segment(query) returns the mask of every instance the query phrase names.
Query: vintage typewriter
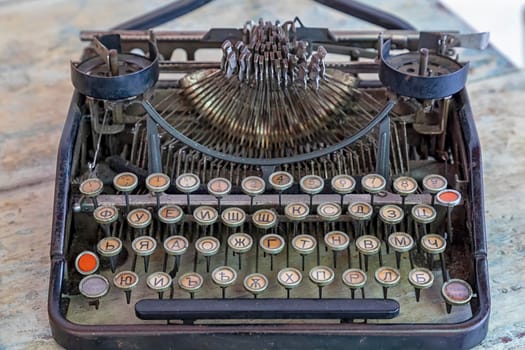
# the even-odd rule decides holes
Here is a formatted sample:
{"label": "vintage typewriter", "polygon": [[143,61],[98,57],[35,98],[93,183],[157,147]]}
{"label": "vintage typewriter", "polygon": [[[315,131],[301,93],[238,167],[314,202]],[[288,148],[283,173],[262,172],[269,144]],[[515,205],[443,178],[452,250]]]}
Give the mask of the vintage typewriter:
{"label": "vintage typewriter", "polygon": [[[70,64],[74,93],[59,149],[51,253],[49,312],[53,334],[58,343],[70,349],[119,348],[190,349],[340,349],[358,346],[369,348],[470,348],[481,342],[487,331],[490,306],[483,212],[483,191],[480,148],[465,88],[468,66],[454,58],[457,47],[482,48],[487,45],[487,34],[466,35],[450,32],[419,32],[386,24],[384,32],[349,32],[307,27],[297,19],[283,22],[249,21],[237,28],[216,28],[202,33],[131,30],[82,33],[82,39],[90,41],[80,61]],[[195,50],[218,48],[214,61],[194,62]],[[174,49],[184,49],[188,61],[170,61]],[[330,53],[347,57],[337,64],[329,60]]]}

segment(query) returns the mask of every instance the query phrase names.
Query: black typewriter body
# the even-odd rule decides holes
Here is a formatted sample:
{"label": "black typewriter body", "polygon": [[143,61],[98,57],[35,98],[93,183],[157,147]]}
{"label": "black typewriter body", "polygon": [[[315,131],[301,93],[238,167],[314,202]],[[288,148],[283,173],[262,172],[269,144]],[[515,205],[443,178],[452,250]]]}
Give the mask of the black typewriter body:
{"label": "black typewriter body", "polygon": [[[299,26],[292,21],[283,23],[258,22],[239,29],[214,29],[203,33],[127,31],[82,34],[91,42],[79,63],[72,63],[72,77],[75,88],[60,144],[58,157],[51,253],[49,313],[53,335],[60,345],[73,349],[157,348],[162,349],[312,349],[381,348],[468,349],[480,343],[487,333],[490,306],[483,201],[482,163],[478,138],[465,86],[467,66],[450,58],[454,40],[461,37],[455,33],[418,33],[413,31],[347,32]],[[193,61],[196,49],[221,48],[216,61]],[[183,48],[189,60],[179,62],[168,60],[174,50]],[[328,60],[331,52],[347,55],[347,61],[334,63]],[[370,50],[376,58],[362,60]]]}

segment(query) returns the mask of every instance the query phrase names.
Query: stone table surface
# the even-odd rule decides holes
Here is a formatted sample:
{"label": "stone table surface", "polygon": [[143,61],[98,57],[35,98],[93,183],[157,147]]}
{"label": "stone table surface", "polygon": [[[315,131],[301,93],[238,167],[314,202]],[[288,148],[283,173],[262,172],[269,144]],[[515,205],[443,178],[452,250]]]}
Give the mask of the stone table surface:
{"label": "stone table surface", "polygon": [[[167,1],[38,0],[0,0],[0,349],[60,349],[51,336],[47,316],[47,294],[49,275],[49,248],[57,146],[73,89],[69,80],[69,60],[78,58],[83,45],[77,38],[81,29],[104,29],[161,5]],[[525,73],[514,70],[497,52],[478,60],[490,68],[473,74],[468,87],[484,155],[486,222],[488,237],[492,312],[488,336],[478,348],[511,349],[525,349],[525,199],[525,118],[522,104],[525,97]],[[204,29],[214,26],[238,26],[246,19],[256,19],[261,16],[271,19],[287,19],[298,15],[307,24],[336,28],[374,28],[307,0],[271,2],[260,0],[252,0],[239,3],[233,0],[218,0],[166,27],[176,29]],[[423,29],[468,29],[436,1],[418,0],[376,0],[371,3],[398,14]]]}

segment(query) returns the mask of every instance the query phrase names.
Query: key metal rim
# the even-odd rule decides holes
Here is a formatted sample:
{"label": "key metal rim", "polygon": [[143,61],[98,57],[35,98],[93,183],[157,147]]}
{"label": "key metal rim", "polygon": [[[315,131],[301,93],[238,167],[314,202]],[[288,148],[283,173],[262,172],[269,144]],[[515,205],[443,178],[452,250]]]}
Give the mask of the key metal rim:
{"label": "key metal rim", "polygon": [[[367,281],[367,275],[363,270],[356,268],[352,268],[345,270],[342,274],[342,280],[343,284],[344,284],[350,288],[355,289],[363,288]],[[349,282],[346,277],[348,275],[353,273],[356,273],[360,275],[363,279],[361,282],[357,283]]]}
{"label": "key metal rim", "polygon": [[[119,289],[125,291],[127,291],[131,290],[138,285],[139,279],[139,278],[138,274],[133,271],[128,270],[124,270],[119,272],[114,276],[113,281],[114,286]],[[128,285],[123,285],[121,284],[116,282],[122,275],[129,275],[133,276],[133,283],[132,283]]]}
{"label": "key metal rim", "polygon": [[[293,248],[299,252],[300,254],[304,254],[304,255],[312,253],[316,248],[317,246],[317,240],[312,235],[306,234],[301,234],[294,237],[291,242]],[[298,241],[302,239],[305,240],[312,242],[312,246],[308,248],[303,248],[298,245]]]}
{"label": "key metal rim", "polygon": [[[90,275],[97,271],[100,265],[100,262],[98,256],[94,253],[90,251],[85,250],[78,254],[75,260],[75,267],[77,271],[78,272],[82,275],[87,276],[85,275]],[[86,271],[80,267],[80,260],[87,255],[94,259],[95,265],[92,269]]]}
{"label": "key metal rim", "polygon": [[[104,296],[109,292],[110,284],[107,278],[102,275],[98,274],[92,274],[87,276],[86,276],[80,281],[79,286],[79,292],[85,297],[89,299],[96,299],[100,298]],[[92,287],[96,287],[98,289],[93,293],[89,293],[85,290],[86,286]],[[95,285],[91,284],[95,283]],[[102,283],[102,285],[99,284]]]}
{"label": "key metal rim", "polygon": [[[183,173],[176,178],[175,183],[176,188],[181,192],[186,193],[191,193],[198,189],[200,186],[200,178],[196,175],[192,173]],[[184,186],[180,184],[181,179],[185,178],[186,177],[192,177],[195,181],[194,185],[188,186]]]}
{"label": "key metal rim", "polygon": [[[122,250],[123,245],[121,240],[117,237],[103,237],[97,244],[97,252],[102,256],[106,257],[110,257],[118,255]],[[117,247],[111,251],[107,251],[107,250],[102,248],[102,243],[111,240],[112,240],[117,243]]]}
{"label": "key metal rim", "polygon": [[[166,238],[163,243],[163,247],[165,251],[167,254],[176,256],[179,255],[183,255],[187,250],[189,246],[189,241],[184,236],[180,235],[174,235]],[[175,250],[168,246],[169,242],[173,240],[180,240],[184,242],[184,246],[178,250]]]}
{"label": "key metal rim", "polygon": [[[138,178],[135,173],[129,172],[123,172],[114,176],[113,180],[113,184],[115,188],[119,191],[124,192],[130,192],[134,190],[137,187],[138,183]],[[124,177],[125,176],[129,176],[133,178],[133,180],[132,184],[128,185],[122,185],[118,184],[118,180],[120,177]]]}

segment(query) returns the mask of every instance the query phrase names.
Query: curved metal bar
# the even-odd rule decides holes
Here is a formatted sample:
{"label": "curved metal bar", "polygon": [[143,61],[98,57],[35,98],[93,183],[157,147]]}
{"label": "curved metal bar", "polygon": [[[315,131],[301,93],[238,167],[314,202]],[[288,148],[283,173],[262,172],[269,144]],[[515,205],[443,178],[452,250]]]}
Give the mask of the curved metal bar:
{"label": "curved metal bar", "polygon": [[202,153],[214,158],[234,163],[258,166],[275,166],[279,165],[306,161],[324,156],[330,153],[335,152],[355,142],[373,130],[379,123],[385,119],[397,103],[397,100],[392,100],[387,102],[379,114],[357,133],[345,139],[338,143],[325,148],[302,154],[290,157],[274,158],[252,158],[236,156],[211,149],[187,137],[167,122],[156,110],[149,101],[142,101],[142,106],[153,120],[170,135],[192,148]]}

